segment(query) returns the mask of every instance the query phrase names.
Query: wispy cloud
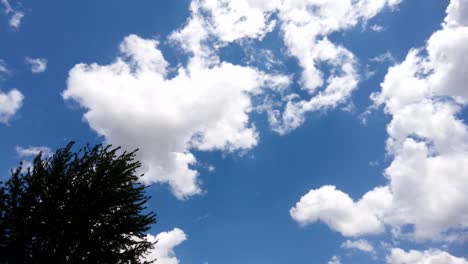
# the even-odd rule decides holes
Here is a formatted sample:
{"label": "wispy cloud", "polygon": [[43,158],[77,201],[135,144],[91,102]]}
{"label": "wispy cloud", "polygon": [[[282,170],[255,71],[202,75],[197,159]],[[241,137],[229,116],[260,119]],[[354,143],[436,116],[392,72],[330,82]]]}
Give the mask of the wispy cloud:
{"label": "wispy cloud", "polygon": [[378,55],[370,59],[371,62],[383,63],[387,62],[391,63],[395,63],[396,61],[396,60],[392,54],[388,51],[386,52]]}
{"label": "wispy cloud", "polygon": [[22,158],[34,157],[40,153],[41,153],[45,156],[50,156],[51,154],[52,153],[50,148],[41,146],[42,147],[35,147],[29,146],[31,147],[26,147],[16,146],[15,150],[16,150],[17,155]]}
{"label": "wispy cloud", "polygon": [[15,30],[19,30],[22,20],[25,16],[24,12],[23,12],[12,7],[12,6],[8,0],[0,0],[0,3],[3,7],[3,11],[5,14],[10,16],[9,21],[9,26]]}
{"label": "wispy cloud", "polygon": [[31,72],[34,73],[41,73],[46,71],[47,69],[47,59],[41,58],[33,58],[27,57],[26,56],[25,61],[30,67],[31,65]]}

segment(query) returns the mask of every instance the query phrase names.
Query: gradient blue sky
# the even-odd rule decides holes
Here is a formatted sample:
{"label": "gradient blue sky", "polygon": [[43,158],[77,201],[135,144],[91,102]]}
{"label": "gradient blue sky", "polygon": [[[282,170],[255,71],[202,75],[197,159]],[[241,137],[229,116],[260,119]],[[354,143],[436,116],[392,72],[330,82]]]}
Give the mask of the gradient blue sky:
{"label": "gradient blue sky", "polygon": [[[277,9],[264,11],[264,19],[278,23],[262,37],[242,36],[232,41],[223,39],[221,31],[213,31],[202,45],[221,61],[273,75],[289,77],[289,84],[279,93],[266,87],[261,95],[248,95],[252,109],[240,109],[250,118],[242,129],[254,127],[259,136],[254,144],[248,144],[226,141],[215,147],[202,147],[196,143],[183,142],[186,152],[196,157],[197,162],[189,165],[190,171],[198,173],[196,184],[201,191],[175,196],[170,180],[160,180],[157,171],[151,180],[149,208],[158,213],[158,222],[150,231],[154,236],[165,233],[169,247],[157,249],[162,263],[202,264],[319,263],[468,263],[467,230],[468,200],[445,199],[447,203],[435,203],[436,210],[422,208],[413,212],[422,217],[409,217],[397,209],[421,208],[418,204],[409,204],[405,194],[411,190],[392,184],[398,180],[404,185],[417,182],[403,179],[422,179],[431,173],[431,157],[447,157],[446,167],[457,167],[457,175],[435,168],[435,173],[463,198],[468,196],[460,184],[468,184],[466,120],[466,81],[459,71],[442,67],[450,62],[437,62],[424,48],[435,31],[456,28],[467,29],[468,4],[467,0],[451,0],[461,10],[456,25],[442,25],[450,0],[403,0],[397,4],[390,0],[371,17],[357,18],[357,23],[314,36],[345,48],[356,58],[353,66],[359,81],[351,94],[343,96],[342,100],[303,113],[304,121],[289,129],[284,114],[279,125],[269,122],[268,115],[271,105],[265,103],[267,98],[277,104],[280,116],[284,113],[286,103],[314,98],[318,93],[308,93],[301,78],[303,67],[285,43],[285,20]],[[23,150],[41,146],[53,150],[73,140],[79,144],[103,142],[141,148],[142,142],[153,142],[142,158],[164,149],[166,142],[180,143],[161,129],[163,122],[153,126],[151,120],[127,133],[111,138],[112,130],[125,130],[126,122],[112,116],[127,111],[124,106],[115,106],[119,110],[109,112],[113,104],[124,102],[129,94],[115,94],[105,100],[111,104],[103,110],[91,98],[100,97],[98,82],[87,83],[87,78],[115,78],[111,76],[96,77],[85,70],[73,74],[69,71],[80,63],[110,65],[120,56],[119,45],[131,34],[138,36],[138,41],[159,40],[158,46],[169,66],[166,79],[176,78],[176,68],[185,68],[195,56],[168,37],[190,24],[190,4],[210,1],[184,0],[173,1],[129,0],[95,1],[25,1],[0,2],[0,66],[4,65],[6,70],[0,73],[0,97],[15,88],[25,97],[17,109],[0,123],[0,178],[5,179],[18,161],[31,159]],[[418,124],[428,122],[433,126],[400,129],[407,132],[388,132],[387,125],[405,114],[402,105],[392,106],[393,98],[404,101],[405,95],[395,95],[416,88],[402,76],[399,90],[392,84],[386,91],[380,83],[395,77],[388,75],[389,67],[402,64],[412,48],[421,48],[420,58],[430,61],[427,73],[413,72],[417,78],[430,80],[431,72],[445,74],[460,84],[430,84],[438,99],[428,96],[414,100],[444,104],[454,108],[452,122],[442,114],[433,122],[424,117]],[[359,210],[348,212],[365,194],[377,186],[388,186],[396,203],[382,215],[372,212],[368,217],[376,217],[383,228],[370,230],[365,227],[336,227],[336,218],[353,219],[366,226],[366,215]],[[397,162],[408,157],[402,144],[393,153],[387,141],[390,137],[397,141],[402,137],[431,147],[427,168],[414,170],[423,175],[400,175],[384,172],[389,166],[410,168]],[[460,54],[453,56],[442,47],[440,53],[449,58],[461,58],[462,68],[467,69],[468,53],[466,31],[460,30],[450,43],[460,41]],[[415,187],[417,196],[430,203],[443,198],[436,196],[448,189],[434,190]],[[25,58],[48,60],[45,72],[33,73]],[[327,78],[340,71],[318,59],[312,62]],[[441,139],[436,134],[460,129],[456,143]],[[92,109],[109,119],[89,122],[83,115]],[[207,8],[199,17],[209,25],[217,21]],[[154,138],[131,141],[135,135],[143,137],[154,132],[162,138],[154,144]],[[441,211],[440,223],[426,222],[428,214]],[[308,12],[312,15],[321,8],[318,1],[310,0]],[[308,191],[321,190],[328,185],[336,186],[336,190],[319,195]],[[25,15],[18,25],[11,25],[11,19],[18,11]],[[456,157],[443,151],[454,148],[450,144],[461,145]],[[151,165],[164,167],[172,178],[171,166],[153,160]],[[360,244],[373,245],[370,251],[345,246]],[[211,127],[190,136],[222,132]],[[182,115],[192,107],[203,106],[208,98],[182,109]],[[296,204],[308,193],[311,202],[302,207]],[[201,60],[209,61],[208,69],[221,65],[200,54]],[[371,93],[381,93],[382,102],[370,98]],[[431,235],[421,235],[414,231],[420,227]],[[414,120],[424,115],[409,114],[408,120]],[[350,205],[342,195],[348,196],[355,201]],[[65,90],[74,94],[64,100]],[[292,208],[296,208],[300,217],[290,212]],[[180,236],[173,243],[171,234]],[[199,82],[189,89],[198,89]],[[175,234],[175,228],[185,235]],[[296,93],[295,100],[287,97]],[[331,59],[341,63],[338,56]],[[0,102],[6,105],[11,98]],[[85,92],[79,86],[87,87]]]}

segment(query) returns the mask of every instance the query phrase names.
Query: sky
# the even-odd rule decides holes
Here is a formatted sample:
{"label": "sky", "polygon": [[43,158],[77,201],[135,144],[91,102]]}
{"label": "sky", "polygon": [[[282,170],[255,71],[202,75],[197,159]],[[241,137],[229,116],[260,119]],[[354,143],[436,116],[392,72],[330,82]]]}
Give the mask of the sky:
{"label": "sky", "polygon": [[77,145],[105,143],[131,150],[139,149],[137,157],[142,163],[142,182],[150,186],[148,209],[157,212],[158,222],[150,229],[147,239],[159,242],[146,258],[156,258],[160,264],[261,264],[305,263],[342,264],[352,263],[425,264],[468,264],[468,86],[468,0],[183,0],[173,1],[129,0],[35,1],[0,0],[0,179],[5,180],[19,161],[29,162],[37,152],[50,153],[73,140]]}

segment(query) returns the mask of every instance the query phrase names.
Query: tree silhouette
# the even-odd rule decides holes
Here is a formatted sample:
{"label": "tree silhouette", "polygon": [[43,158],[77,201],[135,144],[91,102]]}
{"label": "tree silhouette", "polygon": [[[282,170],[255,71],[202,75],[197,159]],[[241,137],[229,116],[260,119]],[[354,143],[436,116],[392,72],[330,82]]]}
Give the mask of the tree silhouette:
{"label": "tree silhouette", "polygon": [[146,187],[138,182],[136,171],[141,165],[135,158],[135,152],[122,152],[117,148],[99,145],[93,147],[87,146],[75,152],[72,151],[73,142],[46,159],[40,154],[34,159],[32,167],[24,170],[21,165],[13,171],[9,180],[0,186],[0,263],[150,263],[142,260],[142,255],[154,246],[145,239],[147,231],[156,220],[154,212],[146,212],[145,204],[149,198],[144,192]]}

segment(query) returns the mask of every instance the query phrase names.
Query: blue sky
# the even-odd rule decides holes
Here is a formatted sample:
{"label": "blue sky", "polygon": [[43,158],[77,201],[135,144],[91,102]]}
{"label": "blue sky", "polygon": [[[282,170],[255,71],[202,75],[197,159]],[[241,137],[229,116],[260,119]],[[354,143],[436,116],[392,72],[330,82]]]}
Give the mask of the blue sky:
{"label": "blue sky", "polygon": [[108,1],[2,1],[0,6],[0,167],[2,180],[8,177],[8,170],[38,151],[52,151],[73,140],[80,144],[103,142],[139,150],[138,158],[142,161],[143,182],[151,185],[149,208],[158,214],[158,222],[150,231],[149,238],[161,241],[151,254],[159,258],[162,264],[247,263],[407,263],[468,263],[468,192],[463,188],[468,182],[467,72],[468,68],[468,1],[408,0],[348,1],[293,0],[275,1],[252,0]]}

